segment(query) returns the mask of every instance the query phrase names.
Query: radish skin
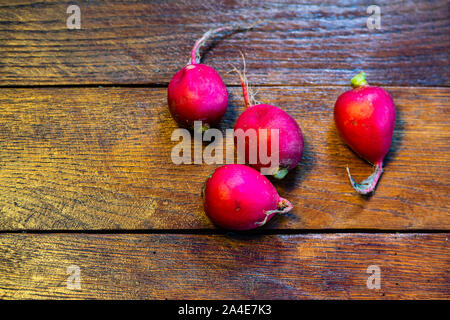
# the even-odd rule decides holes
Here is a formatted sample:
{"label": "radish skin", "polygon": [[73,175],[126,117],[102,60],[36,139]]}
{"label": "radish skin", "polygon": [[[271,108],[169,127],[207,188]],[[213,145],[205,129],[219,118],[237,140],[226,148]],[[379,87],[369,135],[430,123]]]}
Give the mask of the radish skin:
{"label": "radish skin", "polygon": [[334,109],[334,116],[336,127],[340,135],[347,145],[361,157],[374,165],[374,171],[367,179],[360,183],[356,183],[347,166],[347,172],[352,186],[359,194],[366,195],[372,193],[380,179],[383,169],[383,160],[389,150],[394,130],[396,115],[395,105],[389,93],[379,87],[369,86],[366,80],[364,71],[351,79],[353,89],[341,94],[336,101]]}
{"label": "radish skin", "polygon": [[226,112],[228,105],[228,93],[225,85],[222,79],[215,69],[205,64],[200,64],[200,56],[199,51],[202,45],[212,36],[225,31],[230,31],[234,32],[246,30],[253,28],[257,23],[249,26],[230,25],[207,31],[201,38],[196,41],[190,55],[190,59],[187,65],[175,74],[169,82],[167,98],[170,112],[172,116],[179,125],[183,127],[192,128],[195,121],[201,121],[203,125],[203,131],[215,125],[219,122]]}
{"label": "radish skin", "polygon": [[267,178],[256,170],[247,166],[238,164],[229,164],[216,169],[208,178],[203,191],[204,207],[206,213],[211,220],[217,225],[224,228],[232,230],[250,230],[264,225],[277,213],[284,213],[289,212],[292,208],[292,204],[287,200],[279,196],[275,188]]}
{"label": "radish skin", "polygon": [[[268,147],[272,145],[272,138],[270,133],[272,129],[278,130],[278,149],[279,166],[272,171],[271,175],[278,179],[283,179],[289,171],[295,168],[301,160],[304,147],[304,143],[302,131],[296,121],[287,113],[283,110],[272,105],[264,104],[253,104],[249,97],[247,80],[245,76],[245,59],[244,61],[244,76],[235,68],[241,80],[242,89],[246,110],[241,114],[236,122],[234,129],[235,131],[240,129],[245,132],[249,129],[254,129],[257,133],[261,129],[267,130],[267,135],[263,137],[257,136],[257,154],[259,155],[259,147],[264,144]],[[269,167],[267,164],[263,164],[259,157],[257,163],[249,163],[250,141],[246,139],[245,144],[245,159],[248,164],[258,170]],[[268,153],[268,157],[273,152],[267,147]]]}

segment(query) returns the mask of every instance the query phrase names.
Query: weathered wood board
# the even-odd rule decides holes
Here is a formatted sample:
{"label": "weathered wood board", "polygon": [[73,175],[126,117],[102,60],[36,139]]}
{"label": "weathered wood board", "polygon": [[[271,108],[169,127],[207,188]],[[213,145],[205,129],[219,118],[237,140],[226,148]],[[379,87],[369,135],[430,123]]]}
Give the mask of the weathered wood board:
{"label": "weathered wood board", "polygon": [[243,51],[246,57],[249,77],[254,84],[282,84],[287,85],[323,84],[346,84],[358,69],[363,69],[369,74],[371,83],[387,85],[449,86],[449,49],[450,38],[449,9],[447,1],[377,1],[380,11],[380,29],[368,29],[367,21],[374,12],[367,13],[368,7],[375,3],[366,1],[258,1],[205,1],[201,0],[179,1],[79,1],[81,30],[69,30],[66,23],[71,14],[66,13],[68,6],[75,3],[69,0],[23,1],[2,0],[0,4],[0,85],[85,84],[144,84],[166,84],[175,72],[187,63],[193,43],[208,29],[231,23],[251,23],[263,19],[268,21],[249,32],[230,35],[224,39],[219,36],[208,42],[203,61],[217,69],[229,84],[239,84],[235,75],[227,73],[232,66],[241,64],[239,50]]}
{"label": "weathered wood board", "polygon": [[[149,235],[51,234],[0,234],[0,298],[7,299],[79,298],[128,299],[331,299],[450,299],[449,265],[450,261],[448,234],[344,234],[268,235],[264,236],[156,234]],[[380,289],[366,286],[371,273],[367,273],[368,266],[377,266],[380,271]],[[80,289],[76,289],[78,270],[80,277]]]}
{"label": "weathered wood board", "polygon": [[[60,230],[85,229],[192,229],[214,228],[202,209],[201,187],[208,174],[218,165],[176,165],[172,163],[171,150],[179,142],[171,140],[171,134],[177,127],[168,112],[165,88],[37,88],[33,89],[3,89],[0,93],[0,228],[4,230],[23,229]],[[347,88],[341,87],[258,87],[257,100],[284,108],[297,120],[303,131],[306,145],[302,163],[282,182],[273,181],[281,195],[293,202],[294,210],[289,214],[275,219],[266,228],[283,229],[363,228],[374,229],[450,229],[449,200],[450,155],[448,142],[450,137],[449,108],[450,88],[388,88],[397,104],[398,116],[391,150],[386,159],[385,171],[374,196],[367,198],[359,196],[350,186],[345,169],[348,164],[357,179],[361,180],[370,174],[372,167],[352,153],[341,141],[334,126],[332,111],[335,98]],[[240,88],[230,88],[231,103],[220,129],[232,128],[243,107]]]}
{"label": "weathered wood board", "polygon": [[[450,299],[449,257],[450,198],[450,87],[450,35],[448,1],[379,1],[381,29],[370,30],[367,26],[369,1],[199,1],[134,1],[0,0],[0,299],[422,299]],[[248,78],[259,102],[274,104],[289,112],[302,128],[306,144],[302,162],[284,181],[273,181],[280,194],[291,201],[295,209],[252,233],[235,234],[216,229],[203,212],[200,190],[207,175],[220,164],[175,165],[171,160],[172,134],[177,127],[167,112],[166,87],[172,75],[187,63],[192,45],[206,30],[230,23],[250,24],[260,19],[267,20],[248,32],[214,36],[202,50],[203,62],[214,67],[222,76],[230,91],[230,107],[219,129],[231,128],[244,108],[238,78],[231,67],[242,68],[240,50],[245,54]],[[369,83],[385,87],[392,95],[397,107],[397,121],[391,148],[385,162],[385,171],[374,196],[367,198],[355,194],[344,171],[347,164],[358,181],[370,175],[371,167],[343,145],[333,124],[332,109],[337,96],[348,89],[349,80],[360,70],[366,71]],[[68,5],[77,4],[81,11],[81,30],[67,29]],[[369,265],[381,268],[381,289],[368,289]],[[68,281],[78,267],[81,275],[80,290],[67,287]]]}

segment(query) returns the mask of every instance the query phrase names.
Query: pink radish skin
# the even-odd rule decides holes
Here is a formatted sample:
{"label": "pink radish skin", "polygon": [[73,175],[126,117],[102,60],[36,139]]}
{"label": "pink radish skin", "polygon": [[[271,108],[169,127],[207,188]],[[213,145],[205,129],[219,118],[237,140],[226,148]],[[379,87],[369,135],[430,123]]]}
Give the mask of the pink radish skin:
{"label": "pink radish skin", "polygon": [[[257,131],[259,129],[267,129],[267,138],[265,142],[261,140],[261,143],[266,143],[269,149],[271,145],[271,140],[270,129],[279,129],[279,167],[282,169],[278,169],[274,175],[276,177],[281,178],[290,170],[296,167],[301,160],[304,144],[302,133],[296,121],[288,114],[284,111],[274,106],[265,104],[259,104],[250,107],[241,114],[236,123],[234,129],[236,130],[241,129],[245,131],[248,129],[253,129]],[[263,167],[267,167],[269,165],[263,165],[259,162],[255,164],[249,164],[254,168],[259,170]],[[250,162],[248,151],[249,147],[247,138],[246,143],[246,163]],[[260,144],[258,135],[258,145]]]}
{"label": "pink radish skin", "polygon": [[263,175],[256,170],[247,166],[238,164],[229,164],[221,167],[215,170],[211,176],[206,180],[204,191],[204,208],[206,213],[215,224],[221,227],[232,230],[250,230],[261,226],[268,222],[276,213],[284,213],[290,211],[292,207],[291,203],[287,200],[280,197],[271,182]]}
{"label": "pink radish skin", "polygon": [[168,91],[168,99],[169,109],[173,117],[180,126],[192,128],[195,121],[201,121],[205,128],[216,125],[221,119],[227,110],[228,102],[228,93],[225,85],[219,74],[211,67],[203,64],[197,64],[193,63],[186,66],[174,75],[169,84]]}
{"label": "pink radish skin", "polygon": [[[301,160],[304,147],[304,142],[302,132],[296,121],[287,113],[281,109],[271,105],[263,104],[251,105],[248,95],[246,79],[238,72],[241,79],[243,93],[246,109],[239,117],[235,125],[234,130],[242,129],[244,132],[249,129],[254,129],[257,133],[259,129],[267,129],[267,137],[266,141],[260,141],[258,134],[258,147],[263,144],[267,144],[267,150],[270,150],[271,142],[270,129],[279,129],[279,167],[275,169],[272,174],[275,178],[280,179],[284,178],[289,171],[296,167]],[[258,155],[258,161],[254,164],[250,163],[253,168],[260,170],[263,167],[269,167],[271,164],[262,164]],[[246,163],[249,163],[249,144],[249,139],[246,139],[245,154]]]}
{"label": "pink radish skin", "polygon": [[219,74],[211,67],[200,63],[199,49],[209,37],[223,31],[239,31],[251,29],[255,24],[245,27],[232,25],[218,28],[207,32],[196,42],[191,53],[191,58],[188,64],[174,75],[170,81],[168,87],[168,102],[170,113],[180,126],[192,128],[195,121],[201,121],[203,125],[204,130],[217,124],[224,115],[228,106],[228,93],[225,85]]}
{"label": "pink radish skin", "polygon": [[368,85],[365,78],[365,74],[362,72],[356,76],[351,81],[353,89],[342,94],[338,98],[335,104],[334,113],[334,117],[337,129],[343,140],[361,157],[376,166],[374,172],[370,177],[359,184],[355,182],[347,168],[348,175],[352,186],[359,193],[365,195],[373,192],[380,178],[383,171],[383,160],[389,150],[394,130],[396,115],[395,105],[390,95],[386,91],[381,88]]}

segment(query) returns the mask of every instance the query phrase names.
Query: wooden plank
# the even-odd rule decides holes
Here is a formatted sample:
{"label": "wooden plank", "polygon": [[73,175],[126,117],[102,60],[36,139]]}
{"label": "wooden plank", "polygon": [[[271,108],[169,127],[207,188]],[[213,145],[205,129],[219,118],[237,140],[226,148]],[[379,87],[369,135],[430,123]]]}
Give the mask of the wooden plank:
{"label": "wooden plank", "polygon": [[[0,299],[80,298],[123,299],[450,299],[449,265],[450,261],[448,234],[330,234],[245,236],[231,235],[128,235],[46,234],[1,234],[0,239]],[[378,266],[380,270],[380,289],[368,289],[368,266]],[[67,273],[68,267],[73,265],[79,268],[81,289],[67,288],[68,277],[75,271]]]}
{"label": "wooden plank", "polygon": [[[92,229],[201,229],[214,227],[203,212],[200,190],[208,174],[219,165],[174,165],[171,159],[171,150],[178,142],[171,142],[171,135],[176,126],[169,114],[166,101],[166,89],[126,88],[39,88],[35,89],[2,89],[0,96],[0,224],[2,230],[25,229],[55,230]],[[306,146],[302,163],[281,182],[274,182],[281,195],[293,203],[294,209],[290,214],[273,219],[266,227],[273,229],[362,228],[393,229],[450,229],[449,200],[450,156],[448,143],[450,136],[449,112],[450,88],[388,88],[397,104],[398,118],[391,150],[386,159],[385,171],[374,196],[370,198],[360,197],[350,186],[345,169],[347,163],[358,180],[368,176],[372,167],[352,153],[340,140],[334,126],[332,111],[335,98],[347,88],[340,87],[267,87],[258,89],[257,100],[277,105],[290,113],[299,123],[304,133]],[[232,88],[230,107],[220,129],[231,128],[243,108],[240,88]]]}
{"label": "wooden plank", "polygon": [[1,74],[0,85],[8,85],[138,83],[166,84],[174,73],[187,63],[192,45],[206,30],[228,23],[254,22],[265,18],[269,22],[246,34],[235,34],[224,39],[210,42],[203,61],[216,68],[229,84],[238,84],[236,74],[230,74],[231,64],[240,65],[239,49],[246,53],[249,79],[256,84],[347,84],[357,69],[365,69],[372,83],[387,85],[411,85],[434,86],[449,85],[449,58],[450,30],[448,4],[445,0],[425,1],[376,1],[381,10],[381,30],[367,29],[368,2],[354,1],[311,1],[304,3],[292,0],[279,2],[255,0],[245,1],[206,1],[200,0],[176,1],[80,1],[81,19],[81,30],[68,30],[66,24],[68,7],[73,1],[40,0],[3,1],[0,5],[0,64]]}

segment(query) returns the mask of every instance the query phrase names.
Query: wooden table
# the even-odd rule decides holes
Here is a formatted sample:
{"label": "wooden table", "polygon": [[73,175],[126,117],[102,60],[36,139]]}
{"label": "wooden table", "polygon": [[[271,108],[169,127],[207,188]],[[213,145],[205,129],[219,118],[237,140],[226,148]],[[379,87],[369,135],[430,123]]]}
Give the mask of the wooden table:
{"label": "wooden table", "polygon": [[[0,11],[0,298],[239,299],[450,299],[449,209],[450,173],[449,71],[450,21],[448,1],[377,1],[381,9],[381,29],[368,30],[367,2],[361,1],[266,1],[77,1],[81,12],[81,29],[67,30],[67,8],[73,1],[1,0]],[[259,101],[274,104],[289,112],[303,128],[306,146],[302,162],[284,181],[274,183],[280,194],[294,204],[292,213],[277,217],[266,226],[251,233],[230,233],[216,228],[203,212],[200,190],[205,178],[217,165],[174,165],[171,160],[171,134],[177,127],[169,115],[166,98],[167,84],[172,75],[188,62],[190,47],[207,30],[231,22],[254,22],[260,18],[268,21],[251,31],[214,38],[203,51],[203,62],[214,67],[223,77],[230,91],[230,107],[219,129],[231,128],[244,106],[236,74],[229,72],[233,65],[241,66],[240,49],[246,56],[248,81],[254,87]],[[357,196],[347,180],[345,169],[347,163],[359,181],[370,174],[372,167],[352,153],[340,140],[333,123],[332,111],[337,95],[349,89],[349,79],[360,70],[366,71],[369,83],[386,88],[393,97],[399,114],[384,174],[374,197]],[[369,265],[380,268],[381,288],[367,287]]]}

